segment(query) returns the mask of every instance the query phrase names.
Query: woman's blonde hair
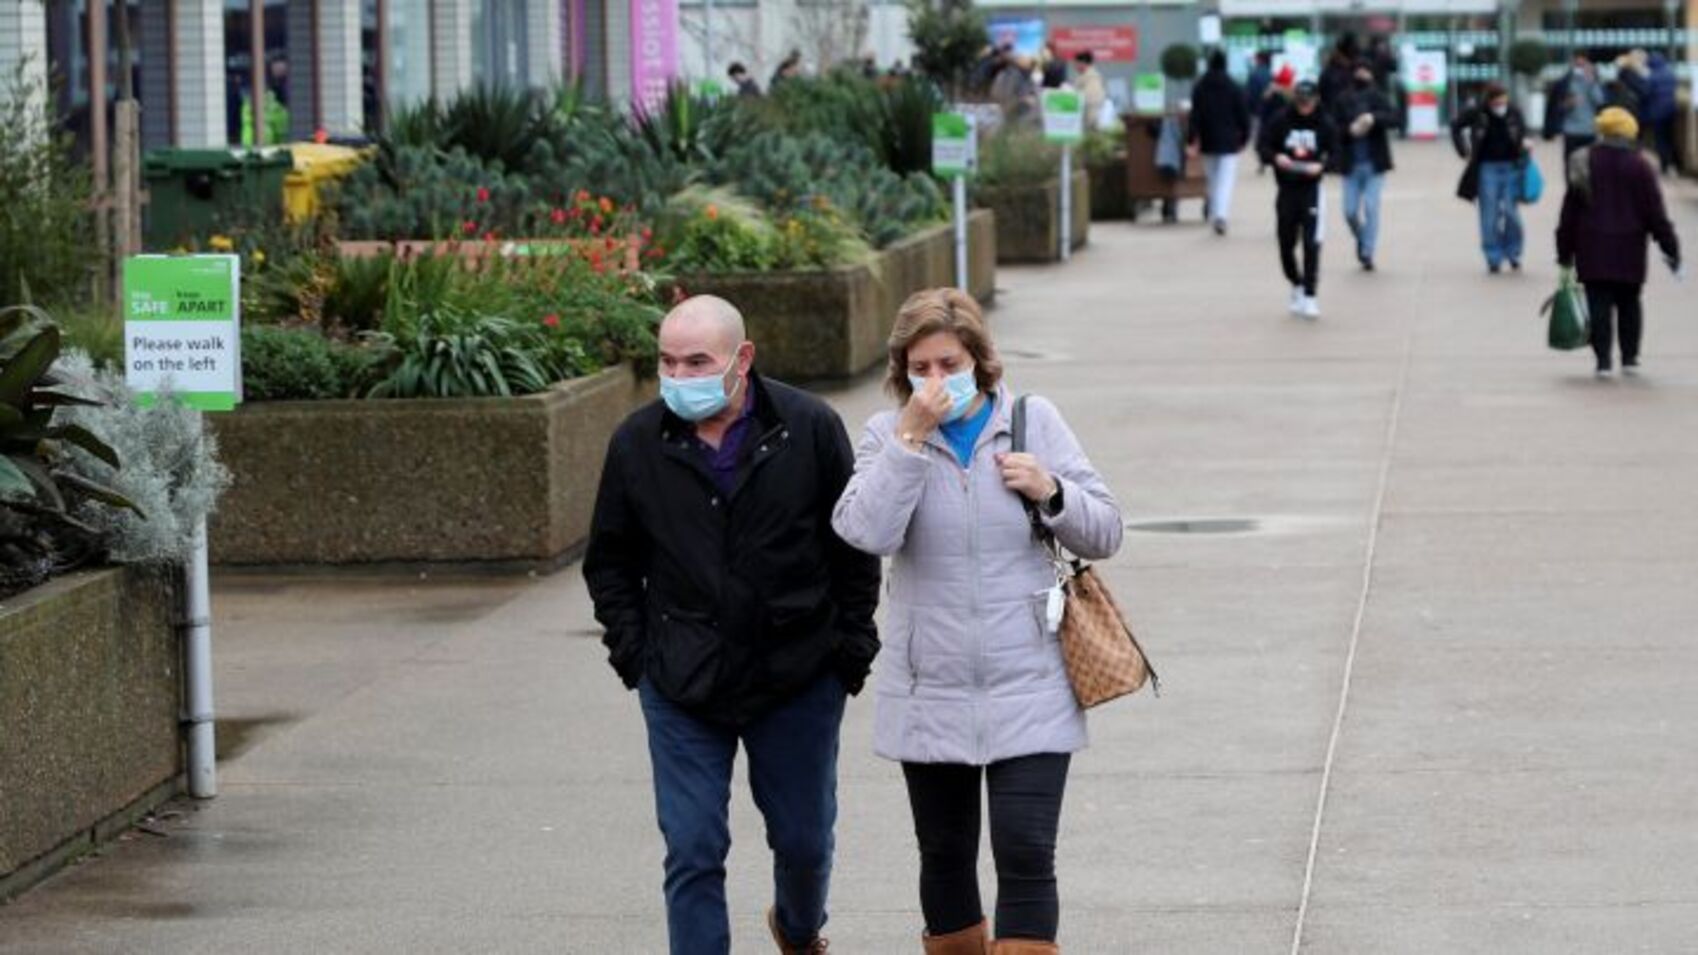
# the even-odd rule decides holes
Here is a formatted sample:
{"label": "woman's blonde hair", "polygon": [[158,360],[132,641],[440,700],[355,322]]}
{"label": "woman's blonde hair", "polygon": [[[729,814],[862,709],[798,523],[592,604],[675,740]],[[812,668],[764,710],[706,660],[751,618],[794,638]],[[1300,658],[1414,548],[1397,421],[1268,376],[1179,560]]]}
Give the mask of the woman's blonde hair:
{"label": "woman's blonde hair", "polygon": [[901,306],[889,340],[889,363],[886,390],[904,403],[912,396],[913,389],[908,376],[907,354],[914,343],[931,335],[946,332],[954,334],[973,359],[977,388],[988,394],[1001,382],[1003,367],[985,325],[980,306],[969,294],[954,288],[935,288],[914,293]]}

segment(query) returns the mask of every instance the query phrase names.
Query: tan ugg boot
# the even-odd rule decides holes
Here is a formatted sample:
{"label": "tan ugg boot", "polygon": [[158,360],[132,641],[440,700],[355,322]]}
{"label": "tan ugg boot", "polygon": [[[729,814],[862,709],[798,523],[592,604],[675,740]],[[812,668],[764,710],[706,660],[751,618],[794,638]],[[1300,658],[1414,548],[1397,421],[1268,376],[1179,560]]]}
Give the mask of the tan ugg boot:
{"label": "tan ugg boot", "polygon": [[992,951],[997,955],[1059,955],[1060,949],[1056,943],[1034,940],[1016,939],[996,940]]}
{"label": "tan ugg boot", "polygon": [[938,936],[922,935],[922,941],[926,955],[987,955],[991,952],[986,922],[982,920],[977,924],[959,931]]}

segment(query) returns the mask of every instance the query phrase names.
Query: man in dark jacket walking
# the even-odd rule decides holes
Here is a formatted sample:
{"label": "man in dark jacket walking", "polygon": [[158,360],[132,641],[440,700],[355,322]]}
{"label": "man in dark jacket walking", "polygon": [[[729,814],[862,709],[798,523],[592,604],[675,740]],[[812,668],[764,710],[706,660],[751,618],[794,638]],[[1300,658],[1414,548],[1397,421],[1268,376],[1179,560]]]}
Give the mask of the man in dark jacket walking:
{"label": "man in dark jacket walking", "polygon": [[1251,126],[1248,104],[1243,91],[1228,74],[1225,54],[1217,50],[1210,55],[1207,71],[1193,89],[1189,136],[1191,148],[1202,152],[1208,184],[1208,212],[1217,235],[1226,235],[1237,172],[1238,155],[1249,141]]}
{"label": "man in dark jacket walking", "polygon": [[[1295,316],[1316,320],[1320,315],[1317,293],[1321,248],[1324,238],[1324,192],[1321,181],[1335,150],[1335,128],[1320,106],[1316,84],[1305,80],[1295,87],[1292,105],[1269,124],[1258,147],[1264,162],[1275,167],[1278,190],[1276,202],[1277,229],[1282,268],[1291,286],[1290,312]],[[1296,251],[1301,245],[1302,267],[1298,268]]]}
{"label": "man in dark jacket walking", "polygon": [[860,690],[879,646],[873,621],[880,576],[879,562],[843,544],[831,527],[832,509],[853,472],[854,452],[840,418],[818,398],[758,375],[741,316],[728,302],[705,296],[684,301],[664,320],[659,335],[661,399],[631,414],[610,441],[583,570],[614,668],[627,687],[637,688],[647,728],[660,828],[666,841],[665,894],[672,955],[724,955],[730,948],[724,868],[730,845],[727,808],[738,743],[747,753],[751,786],[774,856],[775,901],[767,920],[780,952],[822,952],[836,813],[836,762],[846,695]]}
{"label": "man in dark jacket walking", "polygon": [[1611,377],[1615,327],[1619,322],[1622,369],[1627,374],[1638,374],[1642,323],[1641,292],[1647,277],[1647,238],[1656,240],[1671,271],[1680,272],[1680,247],[1659,188],[1656,172],[1638,151],[1639,126],[1630,113],[1616,106],[1601,111],[1597,119],[1598,143],[1577,151],[1568,161],[1569,188],[1564,199],[1556,236],[1559,265],[1576,268],[1586,292],[1598,378]]}
{"label": "man in dark jacket walking", "polygon": [[1393,167],[1389,133],[1399,126],[1398,112],[1384,92],[1378,87],[1372,65],[1365,61],[1358,64],[1351,89],[1340,97],[1334,118],[1340,134],[1338,165],[1344,179],[1344,217],[1356,240],[1358,260],[1364,270],[1374,271],[1380,215],[1380,202],[1385,176]]}

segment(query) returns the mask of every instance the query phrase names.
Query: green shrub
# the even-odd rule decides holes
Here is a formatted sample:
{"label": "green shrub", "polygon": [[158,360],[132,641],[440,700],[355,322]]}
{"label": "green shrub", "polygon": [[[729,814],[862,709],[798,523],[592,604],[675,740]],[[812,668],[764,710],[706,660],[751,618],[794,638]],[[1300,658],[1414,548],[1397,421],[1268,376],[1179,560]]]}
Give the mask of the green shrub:
{"label": "green shrub", "polygon": [[913,60],[915,68],[951,92],[952,98],[959,99],[965,91],[966,82],[987,41],[988,32],[985,14],[968,0],[907,0],[909,13],[909,35],[916,48]]}
{"label": "green shrub", "polygon": [[974,184],[987,188],[1019,187],[1041,184],[1059,176],[1060,148],[1044,141],[1037,131],[1005,127],[982,142],[979,171]]}
{"label": "green shrub", "polygon": [[380,333],[373,339],[386,372],[367,394],[372,398],[437,398],[529,395],[545,390],[553,383],[587,373],[589,363],[574,342],[550,339],[546,327],[536,323],[523,323],[507,317],[472,313],[445,307],[418,317],[402,334]]}
{"label": "green shrub", "polygon": [[98,530],[76,516],[86,506],[137,509],[134,503],[107,485],[66,467],[74,449],[79,448],[116,469],[122,460],[109,444],[64,414],[65,407],[99,404],[83,378],[73,373],[61,357],[62,337],[48,313],[30,305],[0,308],[0,596],[38,584],[52,574],[97,556],[102,547]]}
{"label": "green shrub", "polygon": [[1186,44],[1172,44],[1163,50],[1160,59],[1161,71],[1167,78],[1177,80],[1190,80],[1196,78],[1199,68],[1199,55],[1196,47]]}
{"label": "green shrub", "polygon": [[1526,77],[1536,77],[1551,61],[1549,49],[1543,41],[1533,38],[1523,38],[1515,41],[1511,46],[1509,52],[1509,65],[1514,74]]}
{"label": "green shrub", "polygon": [[520,231],[526,215],[539,205],[528,179],[506,173],[500,165],[485,162],[458,148],[446,151],[426,146],[400,145],[381,154],[377,160],[356,169],[336,188],[335,207],[345,238],[370,240],[479,238],[489,235],[513,235]]}
{"label": "green shrub", "polygon": [[51,111],[53,99],[45,85],[31,87],[21,64],[13,76],[0,76],[0,170],[0,305],[34,302],[56,304],[83,300],[103,256],[93,243],[93,221],[89,211],[91,189],[88,171],[73,158],[73,138],[58,124]]}
{"label": "green shrub", "polygon": [[943,220],[946,207],[941,190],[931,176],[921,175],[900,176],[881,165],[865,146],[837,141],[820,133],[794,137],[768,131],[755,136],[709,168],[709,179],[717,184],[732,186],[740,193],[760,201],[777,220],[809,213],[821,199],[850,216],[875,247],[881,248],[927,224]]}
{"label": "green shrub", "polygon": [[248,325],[242,329],[243,384],[245,401],[319,400],[352,397],[362,382],[364,366],[370,360],[360,349],[328,338],[312,328]]}
{"label": "green shrub", "polygon": [[98,367],[122,370],[125,344],[123,324],[113,307],[94,304],[82,307],[66,307],[58,310],[56,320],[62,332],[67,352],[74,350],[87,356]]}

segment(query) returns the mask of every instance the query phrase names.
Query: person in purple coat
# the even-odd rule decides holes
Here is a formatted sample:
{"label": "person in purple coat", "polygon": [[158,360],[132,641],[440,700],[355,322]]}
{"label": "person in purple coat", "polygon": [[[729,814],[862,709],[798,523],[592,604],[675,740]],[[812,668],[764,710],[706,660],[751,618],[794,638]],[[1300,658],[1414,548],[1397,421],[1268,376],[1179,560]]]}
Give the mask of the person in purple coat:
{"label": "person in purple coat", "polygon": [[1568,161],[1569,188],[1562,207],[1556,238],[1559,265],[1576,268],[1586,292],[1599,379],[1612,376],[1615,329],[1619,323],[1623,373],[1638,374],[1642,323],[1641,293],[1647,277],[1647,239],[1655,239],[1671,271],[1680,272],[1680,247],[1660,191],[1656,171],[1638,150],[1639,125],[1630,112],[1615,106],[1598,113],[1598,143],[1577,151]]}

